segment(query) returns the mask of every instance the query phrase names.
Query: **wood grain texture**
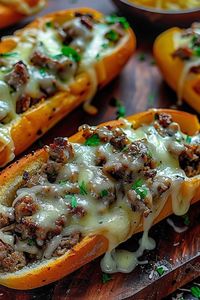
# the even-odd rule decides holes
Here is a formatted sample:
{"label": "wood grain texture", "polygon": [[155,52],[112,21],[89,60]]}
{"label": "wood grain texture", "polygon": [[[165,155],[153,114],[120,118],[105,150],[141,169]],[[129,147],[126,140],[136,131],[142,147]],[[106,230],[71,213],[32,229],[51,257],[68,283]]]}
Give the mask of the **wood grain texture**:
{"label": "wood grain texture", "polygon": [[[152,228],[150,232],[150,236],[154,237],[157,242],[156,250],[146,253],[144,259],[148,258],[149,264],[138,267],[131,274],[115,274],[109,282],[102,284],[102,274],[99,265],[99,260],[90,263],[71,275],[66,277],[58,282],[42,288],[27,292],[10,290],[0,286],[0,300],[80,300],[102,300],[107,299],[111,300],[134,299],[146,300],[162,299],[184,284],[200,276],[200,205],[196,204],[190,211],[190,216],[191,224],[188,230],[184,233],[180,234],[176,234],[168,224],[164,221]],[[47,133],[41,140],[40,143],[36,142],[27,152],[37,148],[43,143],[49,143],[57,136],[69,136],[76,132],[78,127],[84,123],[95,125],[102,122],[110,120],[116,117],[116,109],[110,105],[111,98],[115,97],[121,100],[125,106],[128,115],[154,107],[163,107],[168,108],[175,105],[176,101],[175,93],[164,83],[156,66],[152,62],[153,60],[151,52],[153,40],[158,33],[151,28],[144,28],[140,22],[135,22],[131,19],[131,24],[136,32],[138,40],[138,49],[118,78],[98,93],[93,102],[99,110],[98,114],[94,117],[84,113],[83,109],[79,107]],[[116,10],[110,1],[106,0],[81,0],[77,1],[71,0],[49,0],[49,7],[39,15],[45,14],[47,11],[51,11],[73,7],[90,6],[100,10],[104,13],[110,13]],[[166,265],[169,270],[161,279],[155,271],[152,279],[148,279],[152,271],[158,263]],[[138,234],[122,246],[132,251],[137,248],[137,245],[140,234]],[[6,30],[1,31],[1,35],[12,33],[14,29],[19,28],[25,25],[25,20],[16,27],[12,27]],[[184,105],[180,109],[193,112],[188,106]],[[33,20],[30,17],[28,21]],[[143,56],[144,60],[140,61]]]}

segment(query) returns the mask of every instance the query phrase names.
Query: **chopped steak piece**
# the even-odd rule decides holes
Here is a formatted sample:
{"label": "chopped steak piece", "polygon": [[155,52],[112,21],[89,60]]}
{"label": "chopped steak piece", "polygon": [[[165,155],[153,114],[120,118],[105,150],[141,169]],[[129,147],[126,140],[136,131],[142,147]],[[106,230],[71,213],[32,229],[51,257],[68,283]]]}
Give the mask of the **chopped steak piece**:
{"label": "chopped steak piece", "polygon": [[180,154],[179,158],[179,162],[181,167],[185,172],[188,177],[192,177],[200,174],[200,145],[185,145],[185,150]]}
{"label": "chopped steak piece", "polygon": [[2,213],[0,213],[0,229],[10,224],[10,220],[8,216]]}
{"label": "chopped steak piece", "polygon": [[28,196],[24,196],[21,198],[16,202],[14,207],[15,211],[15,217],[17,222],[21,222],[19,221],[25,216],[30,216],[34,214],[38,209],[38,205],[35,201],[31,196],[27,195]]}
{"label": "chopped steak piece", "polygon": [[71,143],[65,138],[59,137],[61,138],[56,138],[54,139],[54,143],[50,144],[49,149],[49,151],[50,159],[54,161],[59,163],[63,163],[63,164],[67,162],[74,157],[74,151]]}
{"label": "chopped steak piece", "polygon": [[177,57],[183,60],[187,60],[191,58],[193,54],[192,50],[190,48],[186,47],[182,48],[179,48],[173,52],[172,57],[175,58]]}
{"label": "chopped steak piece", "polygon": [[57,162],[51,161],[50,160],[42,167],[41,171],[47,175],[47,178],[50,183],[52,183],[56,181],[59,171],[61,167],[61,164],[59,163],[55,163]]}
{"label": "chopped steak piece", "polygon": [[19,99],[18,100],[16,104],[16,110],[17,114],[23,113],[24,112],[28,110],[31,105],[31,97],[28,95],[24,95]]}
{"label": "chopped steak piece", "polygon": [[26,260],[24,255],[22,252],[14,251],[14,249],[10,246],[6,244],[4,244],[0,239],[0,269],[2,268],[4,272],[13,272],[19,270],[25,266],[26,264]]}
{"label": "chopped steak piece", "polygon": [[68,250],[75,246],[81,239],[81,233],[79,232],[75,232],[69,236],[65,237],[62,238],[61,242],[58,247],[54,252],[53,255],[54,257],[59,256],[60,256],[64,255],[67,251]]}
{"label": "chopped steak piece", "polygon": [[29,75],[27,67],[24,63],[25,62],[19,61],[14,65],[13,69],[9,74],[5,76],[5,78],[8,84],[16,91],[28,82],[29,78]]}
{"label": "chopped steak piece", "polygon": [[169,114],[163,113],[157,113],[155,116],[155,118],[160,125],[165,128],[169,126],[172,122],[172,118]]}

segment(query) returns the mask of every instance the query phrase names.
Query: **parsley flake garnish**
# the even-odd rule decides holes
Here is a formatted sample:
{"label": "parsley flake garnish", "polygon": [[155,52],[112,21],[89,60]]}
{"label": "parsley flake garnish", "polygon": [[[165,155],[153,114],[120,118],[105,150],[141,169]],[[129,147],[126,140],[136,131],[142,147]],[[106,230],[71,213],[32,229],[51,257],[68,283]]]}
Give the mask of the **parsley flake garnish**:
{"label": "parsley flake garnish", "polygon": [[60,180],[59,183],[62,187],[64,185],[68,182],[65,180]]}
{"label": "parsley flake garnish", "polygon": [[71,204],[72,208],[76,208],[77,206],[77,200],[75,196],[76,195],[72,195],[71,200]]}
{"label": "parsley flake garnish", "polygon": [[200,47],[196,47],[194,51],[195,51],[195,55],[199,57],[200,55]]}
{"label": "parsley flake garnish", "polygon": [[125,19],[127,18],[116,16],[118,15],[113,14],[105,17],[105,22],[106,20],[107,24],[114,25],[112,24],[120,23],[121,25],[124,29],[128,29],[130,26],[127,20]]}
{"label": "parsley flake garnish", "polygon": [[56,55],[52,55],[50,56],[54,59],[57,59],[58,60],[62,58],[64,56],[61,54],[54,54]]}
{"label": "parsley flake garnish", "polygon": [[141,199],[144,199],[147,195],[148,192],[146,188],[144,187],[143,186],[144,182],[143,179],[139,179],[135,181],[131,188],[132,188]]}
{"label": "parsley flake garnish", "polygon": [[104,43],[100,46],[104,49],[107,49],[109,47],[109,43]]}
{"label": "parsley flake garnish", "polygon": [[0,53],[0,57],[5,57],[3,58],[9,57],[13,57],[19,54],[16,52],[8,52],[6,53]]}
{"label": "parsley flake garnish", "polygon": [[95,60],[99,60],[101,56],[101,54],[99,53],[97,53],[95,58],[97,59]]}
{"label": "parsley flake garnish", "polygon": [[96,134],[93,135],[86,140],[84,144],[87,146],[96,146],[100,145],[100,139],[98,135]]}
{"label": "parsley flake garnish", "polygon": [[135,189],[135,193],[136,192],[138,196],[140,196],[141,199],[144,199],[147,195],[148,192],[146,188],[139,187]]}
{"label": "parsley flake garnish", "polygon": [[109,274],[103,273],[102,276],[102,283],[104,284],[111,280],[112,280],[112,276]]}
{"label": "parsley flake garnish", "polygon": [[53,28],[53,22],[49,21],[45,23],[46,27],[49,28]]}
{"label": "parsley flake garnish", "polygon": [[164,268],[161,266],[160,266],[156,268],[156,272],[160,275],[158,276],[162,276],[165,272]]}
{"label": "parsley flake garnish", "polygon": [[30,237],[27,241],[27,244],[30,246],[34,246],[35,244],[35,240],[34,239],[30,239]]}
{"label": "parsley flake garnish", "polygon": [[195,47],[195,45],[198,39],[197,35],[193,35],[191,41],[191,48]]}
{"label": "parsley flake garnish", "polygon": [[81,58],[77,51],[71,47],[67,46],[63,46],[61,50],[61,51],[64,56],[68,57],[73,60],[73,61],[78,62],[82,59]]}
{"label": "parsley flake garnish", "polygon": [[135,188],[140,187],[144,184],[144,180],[142,179],[138,179],[133,183],[132,188],[133,189],[137,189]]}
{"label": "parsley flake garnish", "polygon": [[153,94],[149,94],[148,96],[148,100],[147,98],[149,106],[154,106],[155,99],[155,95]]}
{"label": "parsley flake garnish", "polygon": [[40,68],[39,71],[43,78],[44,77],[47,75],[46,72],[46,68]]}
{"label": "parsley flake garnish", "polygon": [[112,106],[117,107],[117,112],[116,110],[117,118],[117,119],[121,117],[124,117],[126,115],[126,111],[125,106],[123,106],[121,102],[119,102],[121,101],[115,98],[112,98],[110,104]]}
{"label": "parsley flake garnish", "polygon": [[108,195],[108,191],[104,189],[104,190],[101,191],[100,194],[101,197],[106,197]]}
{"label": "parsley flake garnish", "polygon": [[185,140],[186,142],[186,143],[190,144],[192,140],[191,136],[187,135]]}
{"label": "parsley flake garnish", "polygon": [[138,60],[141,61],[145,61],[146,57],[144,53],[140,53],[138,56]]}
{"label": "parsley flake garnish", "polygon": [[83,195],[87,195],[87,189],[86,184],[83,180],[79,186],[80,190],[80,194]]}
{"label": "parsley flake garnish", "polygon": [[150,65],[153,65],[151,66],[156,65],[156,62],[153,58],[150,62]]}
{"label": "parsley flake garnish", "polygon": [[187,226],[189,226],[190,222],[190,220],[188,214],[186,214],[182,216],[183,219],[183,223]]}
{"label": "parsley flake garnish", "polygon": [[194,297],[195,295],[195,297],[200,299],[200,288],[197,286],[193,286],[193,288],[192,286],[190,290],[192,294]]}
{"label": "parsley flake garnish", "polygon": [[77,205],[77,200],[75,196],[76,195],[65,195],[65,199],[69,199],[68,198],[70,199],[70,203],[72,208],[76,208],[78,204]]}
{"label": "parsley flake garnish", "polygon": [[119,35],[115,30],[111,30],[109,31],[105,34],[105,38],[109,40],[109,41],[116,42],[119,40]]}

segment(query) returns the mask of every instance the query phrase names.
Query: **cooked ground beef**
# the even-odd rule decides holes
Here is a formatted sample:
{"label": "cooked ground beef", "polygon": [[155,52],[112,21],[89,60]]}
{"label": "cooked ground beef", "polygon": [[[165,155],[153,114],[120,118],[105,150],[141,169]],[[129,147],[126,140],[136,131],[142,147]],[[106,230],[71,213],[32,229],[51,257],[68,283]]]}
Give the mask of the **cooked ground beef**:
{"label": "cooked ground beef", "polygon": [[29,79],[29,75],[27,67],[24,62],[20,61],[13,66],[13,70],[8,74],[5,77],[6,80],[9,85],[16,91],[21,87],[27,83]]}
{"label": "cooked ground beef", "polygon": [[199,95],[200,95],[200,83],[198,80],[193,87],[194,91]]}
{"label": "cooked ground beef", "polygon": [[0,269],[2,269],[4,273],[5,272],[13,272],[18,270],[22,268],[26,265],[26,259],[23,253],[22,252],[14,251],[14,249],[10,246],[8,244],[4,244],[0,239]]}
{"label": "cooked ground beef", "polygon": [[192,177],[200,174],[200,145],[186,145],[185,148],[185,150],[180,154],[179,159],[180,166],[185,172],[188,177]]}
{"label": "cooked ground beef", "polygon": [[199,74],[200,72],[200,66],[195,66],[191,68],[190,71],[191,72],[197,74]]}
{"label": "cooked ground beef", "polygon": [[47,178],[50,183],[54,183],[56,181],[59,171],[61,167],[61,164],[59,163],[54,162],[56,161],[50,161],[52,160],[49,161],[45,164],[44,165],[41,170],[42,172],[42,173],[46,174]]}
{"label": "cooked ground beef", "polygon": [[79,131],[82,131],[83,133],[84,138],[87,139],[94,135],[97,135],[99,138],[101,142],[106,143],[110,142],[110,143],[116,150],[120,150],[121,151],[129,142],[129,141],[124,133],[121,128],[117,128],[109,126],[105,126],[97,128],[93,128],[87,125],[84,125],[79,128]]}
{"label": "cooked ground beef", "polygon": [[38,209],[38,205],[31,196],[27,195],[28,196],[24,196],[16,202],[15,207],[14,205],[15,218],[17,222],[20,222],[23,217],[26,216],[30,216],[34,214]]}
{"label": "cooked ground beef", "polygon": [[85,42],[89,41],[92,37],[92,33],[91,32],[93,28],[94,22],[93,16],[89,14],[85,14],[77,13],[75,17],[78,19],[80,19],[80,23],[72,23],[68,23],[64,24],[61,30],[59,30],[59,34],[65,45],[72,46],[79,52],[83,50],[76,40],[81,39],[85,40]]}
{"label": "cooked ground beef", "polygon": [[2,213],[0,213],[0,229],[10,224],[10,220],[8,216]]}
{"label": "cooked ground beef", "polygon": [[74,157],[74,151],[71,143],[65,138],[60,137],[55,139],[54,138],[54,143],[50,144],[49,149],[49,153],[50,159],[56,162],[65,164],[66,163]]}
{"label": "cooked ground beef", "polygon": [[193,53],[192,49],[188,48],[189,47],[185,47],[183,48],[179,48],[172,53],[172,57],[175,58],[177,57],[183,60],[187,60],[191,58],[193,54]]}
{"label": "cooked ground beef", "polygon": [[133,190],[129,190],[127,193],[127,198],[130,204],[133,211],[145,212],[143,211],[149,212],[149,208],[145,205],[144,201],[143,201],[137,197],[137,193]]}
{"label": "cooked ground beef", "polygon": [[55,251],[54,250],[53,256],[55,257],[64,255],[67,251],[68,250],[74,247],[81,239],[81,233],[79,232],[75,232],[69,236],[65,237],[62,238],[61,242]]}

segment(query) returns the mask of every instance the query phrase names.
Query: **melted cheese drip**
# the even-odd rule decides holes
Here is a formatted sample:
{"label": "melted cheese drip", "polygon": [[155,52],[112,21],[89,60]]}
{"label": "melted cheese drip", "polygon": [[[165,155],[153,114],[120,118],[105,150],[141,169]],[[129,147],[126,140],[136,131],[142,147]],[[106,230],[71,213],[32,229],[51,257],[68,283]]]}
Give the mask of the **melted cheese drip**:
{"label": "melted cheese drip", "polygon": [[[158,181],[160,177],[169,178],[173,181],[170,188],[161,195],[158,200],[154,200],[150,213],[146,216],[139,210],[133,211],[128,201],[127,195],[120,190],[120,183],[104,176],[100,167],[95,164],[97,148],[78,144],[73,144],[75,155],[74,160],[63,166],[58,175],[57,181],[51,185],[48,181],[43,184],[29,188],[22,188],[17,191],[17,197],[13,203],[13,208],[18,200],[24,196],[29,195],[36,200],[40,209],[32,217],[33,221],[45,230],[53,229],[56,220],[62,215],[66,215],[70,201],[70,197],[66,196],[70,188],[74,188],[84,182],[87,187],[91,185],[93,189],[85,195],[80,194],[76,194],[76,200],[78,205],[84,208],[87,214],[80,218],[73,215],[70,221],[59,235],[54,237],[50,242],[42,257],[50,258],[53,252],[59,244],[62,238],[75,232],[80,231],[84,237],[90,234],[102,234],[108,239],[109,243],[108,251],[105,255],[101,262],[101,267],[103,271],[108,273],[121,272],[127,273],[132,271],[137,265],[146,263],[145,261],[141,262],[138,258],[143,254],[144,250],[150,250],[154,249],[156,245],[154,240],[148,236],[148,232],[157,216],[159,215],[169,197],[172,196],[172,208],[174,213],[178,215],[182,215],[186,213],[189,208],[190,202],[194,195],[194,191],[192,187],[188,189],[187,195],[184,198],[181,193],[181,183],[185,180],[189,180],[182,169],[180,169],[178,161],[168,150],[168,145],[175,142],[176,135],[174,138],[167,136],[163,137],[156,131],[154,127],[145,125],[135,130],[132,129],[131,124],[124,120],[124,127],[121,127],[130,141],[135,141],[145,137],[148,148],[153,153],[153,157],[158,163],[157,172],[156,177]],[[138,250],[134,252],[116,249],[117,246],[131,237],[138,229],[142,229],[142,223],[144,230]],[[117,198],[113,204],[108,207],[99,199],[94,196],[94,191],[99,193],[103,190],[108,190],[115,187]],[[116,162],[122,159],[119,152],[113,153],[111,144],[102,144],[98,147],[102,152],[107,154],[107,161],[112,162]],[[77,176],[77,183],[73,183],[68,180],[71,175]],[[24,249],[24,244],[18,245],[19,249]],[[59,180],[65,180],[65,184],[59,184]],[[131,160],[128,166],[135,168],[136,165],[131,166],[132,162]],[[36,250],[27,248],[27,252]],[[156,189],[152,192],[156,193]]]}
{"label": "melted cheese drip", "polygon": [[[90,77],[90,86],[84,107],[86,111],[92,114],[96,113],[97,109],[90,104],[91,100],[95,94],[98,86],[98,80],[95,68],[95,64],[97,63],[97,54],[101,54],[101,60],[112,52],[117,51],[128,37],[128,35],[124,30],[124,35],[116,45],[111,44],[105,49],[101,46],[109,41],[105,39],[105,34],[109,29],[109,25],[101,23],[95,23],[92,32],[82,25],[79,19],[76,18],[65,23],[66,26],[75,26],[77,31],[82,34],[72,42],[72,47],[79,46],[82,50],[80,64],[73,62],[74,65],[65,76],[64,81],[54,75],[56,74],[46,72],[44,75],[41,68],[33,66],[30,62],[30,58],[35,50],[38,50],[50,57],[60,55],[62,47],[62,42],[59,36],[57,29],[45,26],[45,24],[40,25],[40,28],[31,28],[24,31],[21,36],[13,37],[16,42],[16,47],[2,60],[5,60],[6,64],[0,68],[0,120],[3,124],[0,123],[0,151],[3,151],[4,147],[8,153],[9,151],[5,164],[14,158],[14,145],[10,133],[10,129],[12,125],[18,117],[16,113],[16,102],[21,95],[29,95],[35,99],[40,99],[43,95],[40,89],[40,84],[43,84],[45,87],[51,85],[54,80],[55,80],[59,90],[64,91],[68,90],[70,84],[74,81],[75,75],[81,72],[87,72]],[[7,83],[6,76],[12,71],[13,65],[22,60],[26,64],[30,77],[26,85],[13,92],[12,88]],[[14,4],[16,1],[12,0]]]}
{"label": "melted cheese drip", "polygon": [[33,6],[30,6],[27,2],[26,0],[0,0],[0,3],[10,6],[13,6],[14,4],[14,7],[17,11],[26,15],[29,15],[34,14],[39,11],[45,6],[46,2],[46,0],[39,0],[37,4]]}

